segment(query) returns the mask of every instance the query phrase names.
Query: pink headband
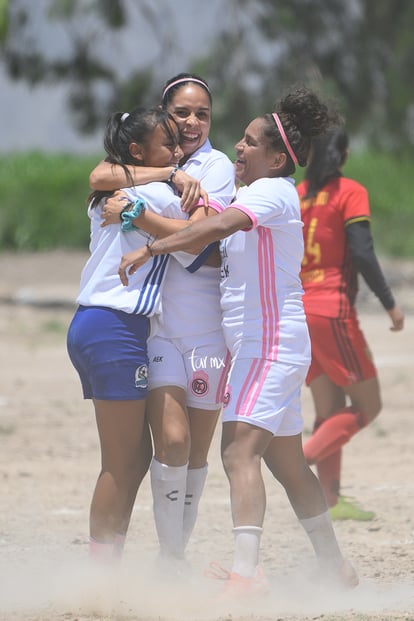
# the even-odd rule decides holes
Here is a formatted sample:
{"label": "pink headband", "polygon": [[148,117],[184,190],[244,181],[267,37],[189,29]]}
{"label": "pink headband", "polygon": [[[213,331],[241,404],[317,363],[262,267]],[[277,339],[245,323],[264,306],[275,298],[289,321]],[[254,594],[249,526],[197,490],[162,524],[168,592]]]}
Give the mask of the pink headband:
{"label": "pink headband", "polygon": [[298,161],[296,156],[290,144],[286,135],[279,117],[277,113],[272,113],[272,115],[277,126],[283,141],[288,152],[291,158],[295,165],[298,165]]}
{"label": "pink headband", "polygon": [[177,80],[169,84],[164,90],[162,96],[162,100],[164,99],[167,92],[173,87],[178,84],[186,82],[193,82],[197,83],[201,85],[210,93],[210,91],[206,83],[196,78],[189,77],[186,77],[178,79]]}

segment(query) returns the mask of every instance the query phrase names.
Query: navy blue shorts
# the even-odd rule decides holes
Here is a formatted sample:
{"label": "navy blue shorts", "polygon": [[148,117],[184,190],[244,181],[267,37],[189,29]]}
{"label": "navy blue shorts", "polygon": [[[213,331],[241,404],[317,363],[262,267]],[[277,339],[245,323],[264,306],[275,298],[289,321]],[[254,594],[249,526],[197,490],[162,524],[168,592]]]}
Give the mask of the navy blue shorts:
{"label": "navy blue shorts", "polygon": [[114,400],[140,400],[146,398],[148,387],[148,370],[147,339],[149,331],[149,319],[145,316],[131,314],[104,307],[85,307],[79,306],[68,329],[67,340],[67,349],[71,360],[80,377],[84,399]]}

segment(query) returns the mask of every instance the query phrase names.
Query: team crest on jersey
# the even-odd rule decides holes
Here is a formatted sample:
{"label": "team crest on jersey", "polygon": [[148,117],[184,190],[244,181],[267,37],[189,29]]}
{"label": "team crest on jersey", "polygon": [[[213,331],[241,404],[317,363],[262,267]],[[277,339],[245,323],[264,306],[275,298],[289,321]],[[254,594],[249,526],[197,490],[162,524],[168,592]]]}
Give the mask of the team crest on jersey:
{"label": "team crest on jersey", "polygon": [[223,408],[227,407],[230,402],[231,398],[231,389],[230,385],[227,385],[225,391],[223,398]]}
{"label": "team crest on jersey", "polygon": [[148,366],[146,365],[141,365],[136,369],[135,374],[135,387],[137,388],[146,389],[148,386]]}
{"label": "team crest on jersey", "polygon": [[208,393],[209,390],[208,375],[205,371],[199,371],[194,373],[191,382],[191,389],[194,395],[198,396],[202,396]]}

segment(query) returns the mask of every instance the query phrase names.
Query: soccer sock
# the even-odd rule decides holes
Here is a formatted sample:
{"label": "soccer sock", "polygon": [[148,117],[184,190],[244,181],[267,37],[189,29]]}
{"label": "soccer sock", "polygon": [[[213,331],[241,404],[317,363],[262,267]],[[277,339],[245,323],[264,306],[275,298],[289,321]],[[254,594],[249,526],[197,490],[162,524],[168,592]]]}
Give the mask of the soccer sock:
{"label": "soccer sock", "polygon": [[366,424],[361,413],[349,407],[338,410],[318,426],[312,435],[305,443],[303,448],[305,457],[309,464],[314,464],[321,461],[339,449],[346,443]]}
{"label": "soccer sock", "polygon": [[329,507],[336,505],[340,491],[340,482],[341,464],[342,450],[339,449],[330,455],[316,464],[317,474],[323,490],[328,506]]}
{"label": "soccer sock", "polygon": [[126,538],[125,534],[118,533],[115,535],[114,544],[113,555],[116,559],[120,560],[122,557]]}
{"label": "soccer sock", "polygon": [[330,516],[328,511],[314,517],[302,519],[299,520],[307,534],[313,547],[317,558],[320,563],[326,566],[337,566],[343,559],[335,534]]}
{"label": "soccer sock", "polygon": [[114,555],[114,543],[112,542],[108,543],[104,542],[100,542],[89,536],[89,555],[90,559],[99,564],[105,565],[109,565],[113,559]]}
{"label": "soccer sock", "polygon": [[201,468],[188,469],[187,473],[186,490],[183,523],[183,543],[185,548],[193,531],[196,522],[198,511],[199,502],[203,491],[208,471],[208,466],[207,464]]}
{"label": "soccer sock", "polygon": [[260,540],[263,528],[255,526],[241,526],[239,527],[234,527],[233,531],[235,539],[235,548],[232,572],[244,577],[256,577],[259,555]]}
{"label": "soccer sock", "polygon": [[151,464],[150,470],[153,501],[154,518],[162,555],[182,558],[184,554],[183,543],[183,520],[188,464],[176,467],[163,464],[154,458]]}

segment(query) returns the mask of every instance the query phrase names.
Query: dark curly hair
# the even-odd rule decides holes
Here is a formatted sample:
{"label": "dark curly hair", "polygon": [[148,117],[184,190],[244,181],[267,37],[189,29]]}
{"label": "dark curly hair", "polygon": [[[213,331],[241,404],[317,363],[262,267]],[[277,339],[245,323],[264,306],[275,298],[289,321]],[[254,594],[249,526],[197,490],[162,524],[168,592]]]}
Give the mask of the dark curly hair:
{"label": "dark curly hair", "polygon": [[[278,115],[289,143],[298,161],[298,165],[302,167],[307,165],[311,146],[311,142],[313,138],[327,131],[327,129],[338,122],[340,116],[334,111],[329,109],[327,104],[321,101],[314,92],[304,87],[297,87],[277,102],[275,106],[275,111]],[[265,121],[264,134],[271,149],[278,150],[287,154],[287,161],[283,174],[287,176],[295,173],[295,166],[272,115],[268,113],[263,116]]]}

